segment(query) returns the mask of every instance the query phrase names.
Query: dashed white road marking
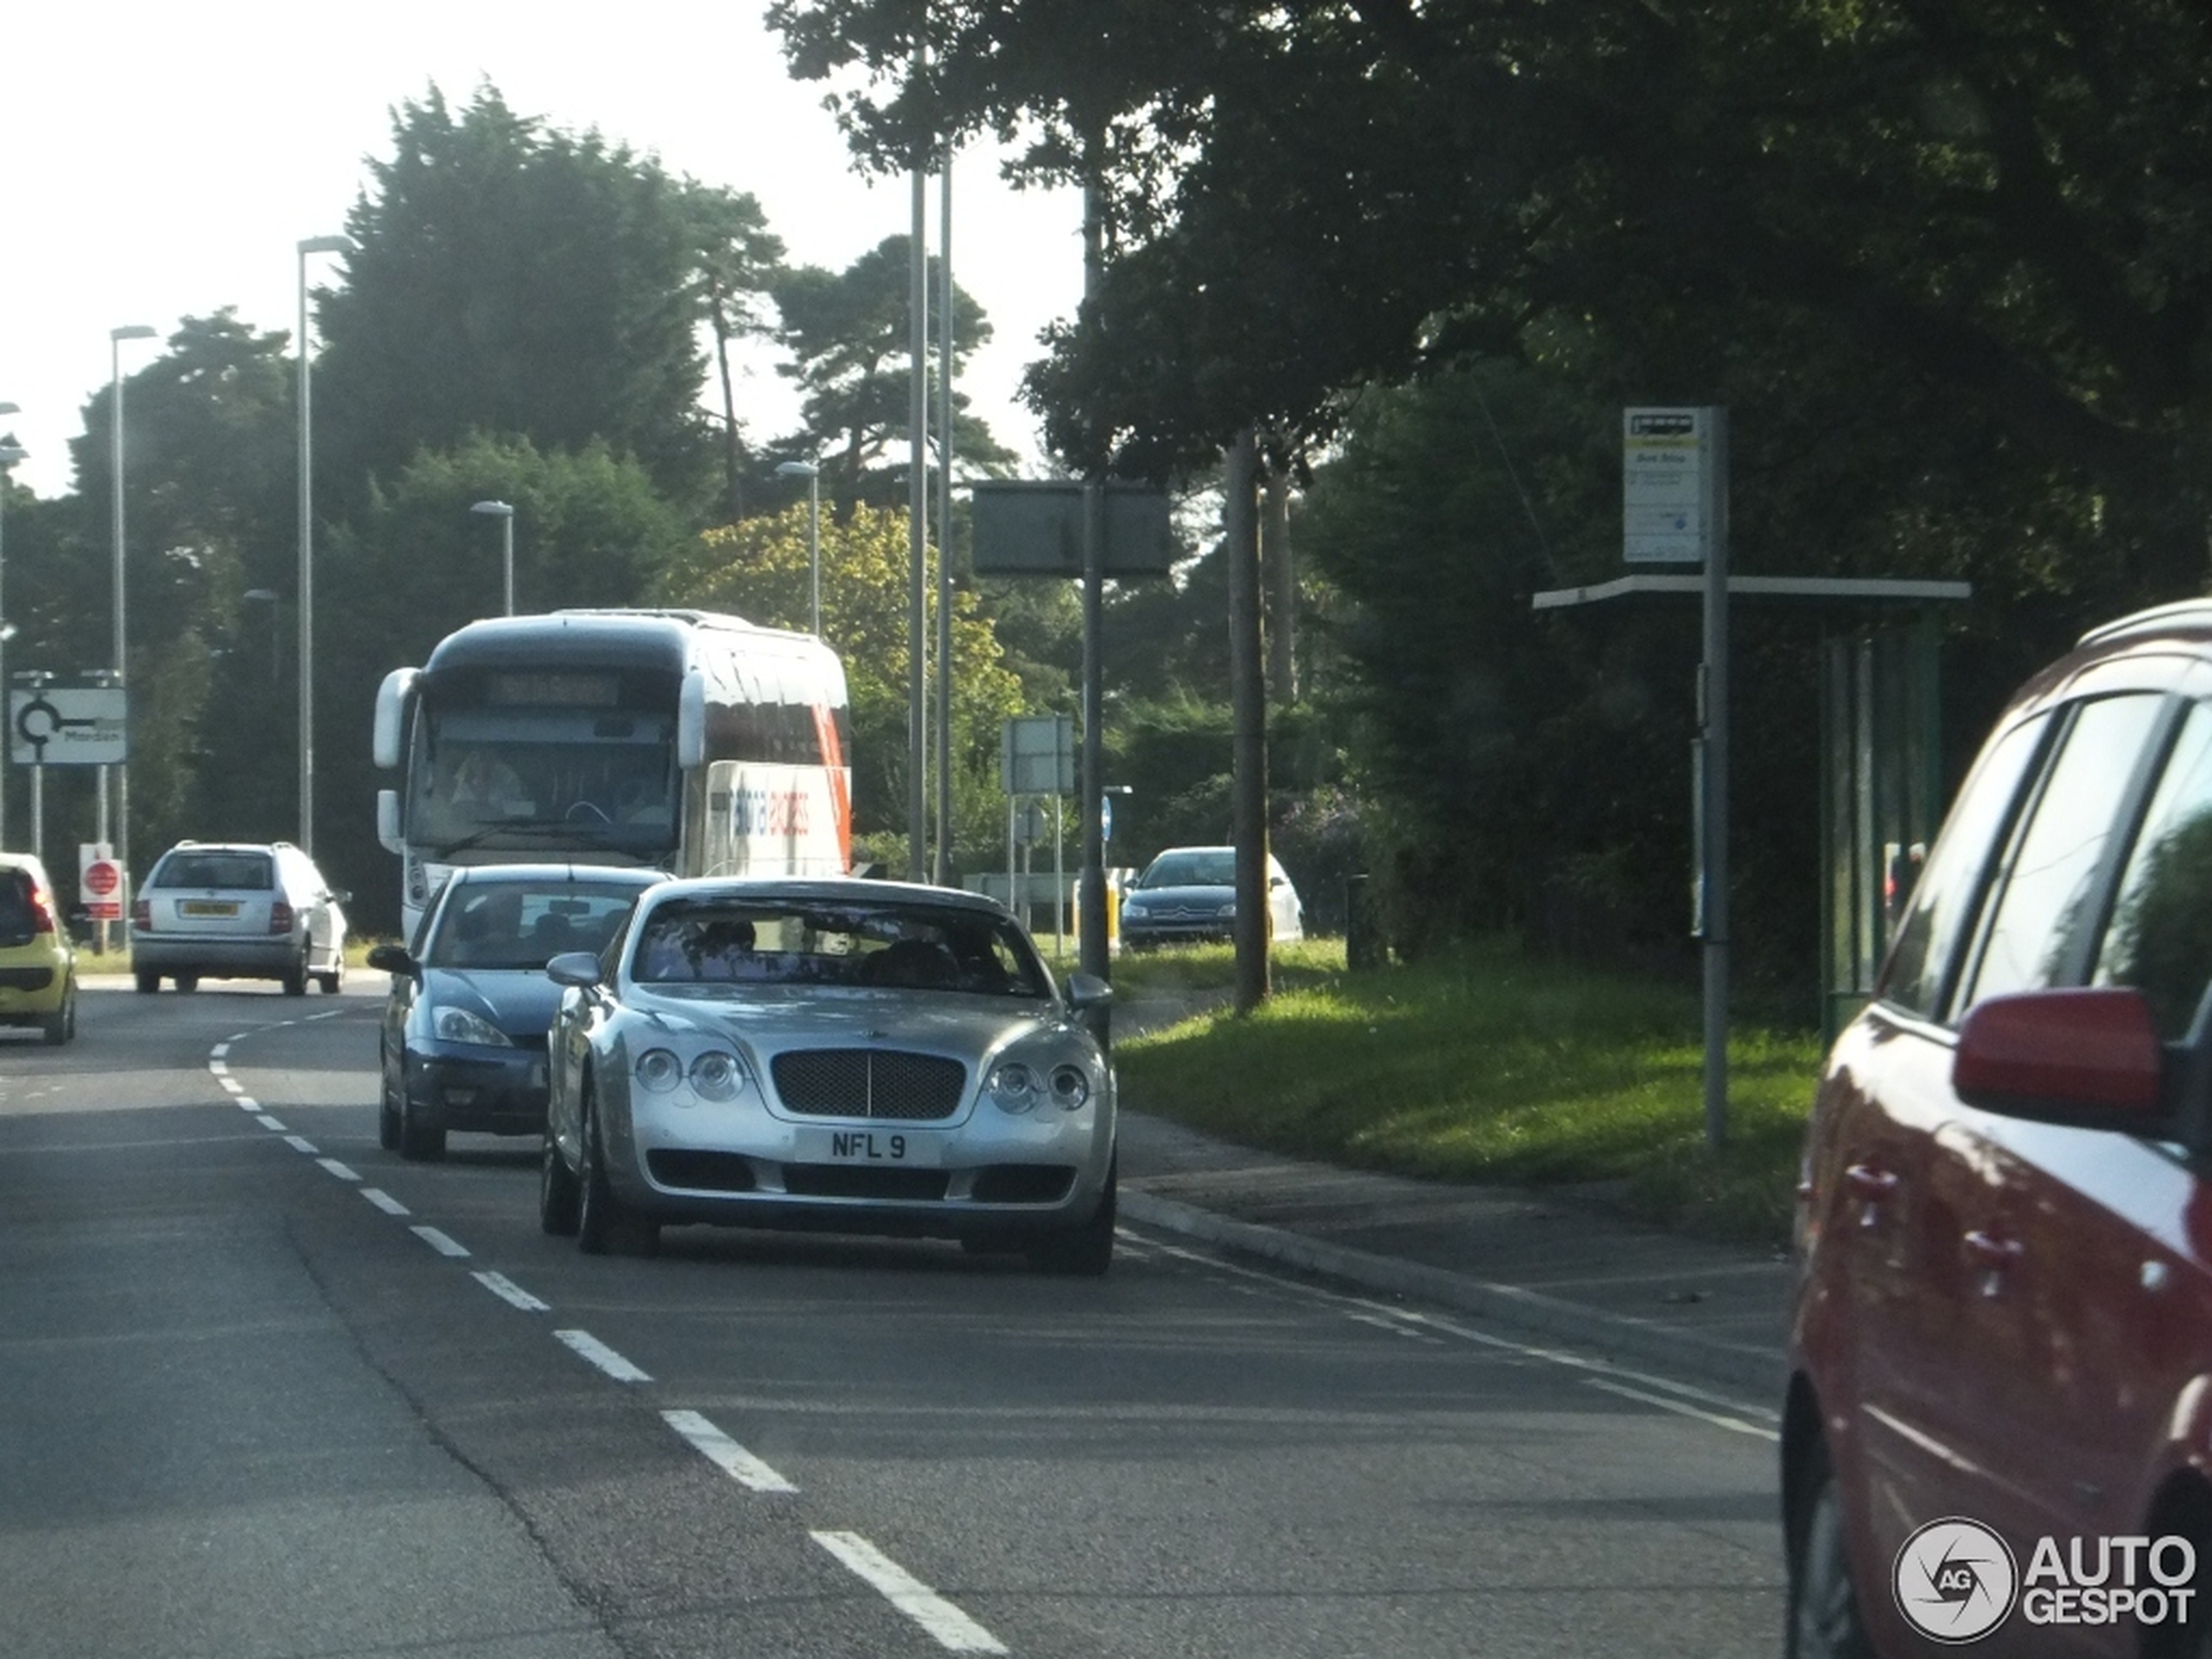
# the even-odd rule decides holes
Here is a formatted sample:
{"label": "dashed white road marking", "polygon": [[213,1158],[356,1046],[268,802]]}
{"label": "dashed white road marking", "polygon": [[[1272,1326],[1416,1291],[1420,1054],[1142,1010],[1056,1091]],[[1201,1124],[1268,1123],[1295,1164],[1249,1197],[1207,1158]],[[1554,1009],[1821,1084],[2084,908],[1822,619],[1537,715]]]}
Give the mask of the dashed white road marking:
{"label": "dashed white road marking", "polygon": [[343,1163],[334,1158],[325,1157],[317,1160],[320,1165],[336,1178],[351,1183],[358,1183],[361,1178],[357,1172]]}
{"label": "dashed white road marking", "polygon": [[477,1271],[471,1273],[474,1278],[494,1294],[515,1307],[525,1312],[550,1312],[549,1305],[516,1284],[503,1274],[489,1271]]}
{"label": "dashed white road marking", "polygon": [[752,1492],[786,1494],[796,1493],[798,1488],[772,1467],[744,1448],[700,1413],[686,1410],[663,1411],[663,1418],[675,1431],[710,1460]]}
{"label": "dashed white road marking", "polygon": [[319,1150],[315,1144],[304,1137],[295,1135],[287,1135],[287,1143],[303,1155],[313,1157],[318,1154]]}
{"label": "dashed white road marking", "polygon": [[981,1624],[903,1569],[866,1539],[854,1533],[815,1531],[809,1535],[917,1623],[942,1647],[953,1652],[1006,1654],[1008,1650]]}
{"label": "dashed white road marking", "polygon": [[1779,1442],[1778,1430],[1732,1415],[1701,1408],[1679,1399],[1672,1399],[1602,1378],[1592,1377],[1584,1379],[1588,1386],[1617,1396],[1642,1402],[1682,1416],[1697,1420],[1723,1429],[1773,1442]]}
{"label": "dashed white road marking", "polygon": [[234,1096],[244,1093],[243,1085],[226,1072],[217,1076],[216,1082],[226,1090]]}
{"label": "dashed white road marking", "polygon": [[584,1331],[571,1329],[555,1332],[556,1339],[615,1380],[624,1382],[650,1382],[652,1378],[636,1365]]}
{"label": "dashed white road marking", "polygon": [[257,1116],[257,1122],[266,1129],[277,1133],[284,1133],[287,1130],[287,1125],[272,1115],[263,1113]]}
{"label": "dashed white road marking", "polygon": [[397,1217],[408,1215],[412,1212],[406,1205],[379,1188],[363,1187],[361,1196],[387,1215]]}
{"label": "dashed white road marking", "polygon": [[416,1224],[409,1230],[441,1255],[451,1258],[463,1258],[470,1256],[470,1251],[438,1228],[426,1224]]}

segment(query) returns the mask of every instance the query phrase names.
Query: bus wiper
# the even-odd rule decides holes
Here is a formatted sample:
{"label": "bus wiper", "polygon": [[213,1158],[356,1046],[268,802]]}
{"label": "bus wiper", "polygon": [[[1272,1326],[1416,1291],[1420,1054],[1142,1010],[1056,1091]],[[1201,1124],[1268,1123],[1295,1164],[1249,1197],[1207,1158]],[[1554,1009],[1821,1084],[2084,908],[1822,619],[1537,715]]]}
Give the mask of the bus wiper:
{"label": "bus wiper", "polygon": [[579,826],[558,819],[529,819],[519,818],[492,822],[444,846],[438,856],[444,857],[485,845],[495,838],[512,834],[540,839],[555,838],[564,840],[574,838]]}

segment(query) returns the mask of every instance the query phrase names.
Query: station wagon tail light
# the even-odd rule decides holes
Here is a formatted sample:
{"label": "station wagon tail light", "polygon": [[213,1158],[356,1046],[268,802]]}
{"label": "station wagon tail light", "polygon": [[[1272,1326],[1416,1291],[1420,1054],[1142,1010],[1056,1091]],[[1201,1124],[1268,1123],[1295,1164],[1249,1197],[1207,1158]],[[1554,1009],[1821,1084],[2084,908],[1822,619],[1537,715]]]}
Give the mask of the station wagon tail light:
{"label": "station wagon tail light", "polygon": [[280,900],[272,902],[268,930],[271,934],[287,934],[292,931],[294,917],[293,907],[286,901]]}
{"label": "station wagon tail light", "polygon": [[141,896],[134,900],[132,907],[132,925],[142,931],[153,931],[154,927],[151,902]]}
{"label": "station wagon tail light", "polygon": [[1019,1060],[1001,1062],[991,1074],[986,1087],[995,1103],[1002,1109],[1013,1114],[1026,1113],[1036,1105],[1040,1094],[1039,1080],[1033,1068]]}

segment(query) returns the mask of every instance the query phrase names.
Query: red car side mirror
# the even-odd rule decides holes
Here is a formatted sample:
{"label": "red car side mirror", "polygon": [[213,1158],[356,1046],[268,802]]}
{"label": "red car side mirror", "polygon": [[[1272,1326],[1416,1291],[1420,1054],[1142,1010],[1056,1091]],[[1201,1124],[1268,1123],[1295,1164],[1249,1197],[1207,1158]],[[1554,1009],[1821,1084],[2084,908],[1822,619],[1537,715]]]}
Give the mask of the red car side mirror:
{"label": "red car side mirror", "polygon": [[1993,998],[1973,1008],[1962,1025],[1952,1065],[1953,1092],[1968,1104],[2009,1115],[2081,1126],[2144,1133],[2157,1128],[2163,1115],[2164,1051],[2146,1000],[2130,988],[2054,989]]}

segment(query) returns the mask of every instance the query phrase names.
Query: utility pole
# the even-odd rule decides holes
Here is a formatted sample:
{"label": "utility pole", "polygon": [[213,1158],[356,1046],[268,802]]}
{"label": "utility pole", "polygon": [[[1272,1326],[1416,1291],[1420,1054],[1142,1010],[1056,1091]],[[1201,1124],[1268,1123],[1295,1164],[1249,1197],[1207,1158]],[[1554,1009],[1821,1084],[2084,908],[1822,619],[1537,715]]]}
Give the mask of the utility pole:
{"label": "utility pole", "polygon": [[1223,552],[1228,563],[1229,649],[1233,729],[1232,838],[1236,849],[1235,1007],[1243,1013],[1260,1007],[1270,993],[1265,691],[1261,636],[1261,593],[1258,509],[1258,461],[1256,435],[1249,428],[1238,435],[1227,458]]}

